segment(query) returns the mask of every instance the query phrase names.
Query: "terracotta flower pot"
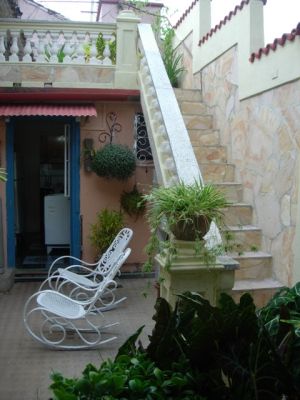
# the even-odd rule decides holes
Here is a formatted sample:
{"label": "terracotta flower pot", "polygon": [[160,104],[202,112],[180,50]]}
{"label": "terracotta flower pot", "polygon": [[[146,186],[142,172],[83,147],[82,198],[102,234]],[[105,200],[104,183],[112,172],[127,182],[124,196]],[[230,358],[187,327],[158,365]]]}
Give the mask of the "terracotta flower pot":
{"label": "terracotta flower pot", "polygon": [[171,227],[171,230],[174,235],[176,239],[180,240],[189,241],[194,241],[198,238],[201,239],[205,236],[209,229],[211,221],[206,218],[202,216],[198,216],[191,222],[180,221]]}

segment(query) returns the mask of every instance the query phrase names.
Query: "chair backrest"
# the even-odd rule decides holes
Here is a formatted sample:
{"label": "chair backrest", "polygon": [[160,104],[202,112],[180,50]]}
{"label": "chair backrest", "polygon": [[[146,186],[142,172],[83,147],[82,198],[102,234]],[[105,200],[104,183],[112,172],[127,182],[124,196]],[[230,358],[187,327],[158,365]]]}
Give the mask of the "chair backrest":
{"label": "chair backrest", "polygon": [[112,283],[115,276],[129,256],[131,252],[131,248],[127,248],[125,251],[120,253],[118,258],[117,259],[113,264],[114,264],[109,273],[99,284],[98,288],[94,296],[91,298],[86,311],[90,310],[93,306],[99,297],[100,297],[107,286]]}
{"label": "chair backrest", "polygon": [[97,271],[106,276],[109,272],[120,255],[124,250],[127,246],[133,235],[133,231],[129,228],[122,228],[119,232],[105,253],[101,257],[97,266]]}

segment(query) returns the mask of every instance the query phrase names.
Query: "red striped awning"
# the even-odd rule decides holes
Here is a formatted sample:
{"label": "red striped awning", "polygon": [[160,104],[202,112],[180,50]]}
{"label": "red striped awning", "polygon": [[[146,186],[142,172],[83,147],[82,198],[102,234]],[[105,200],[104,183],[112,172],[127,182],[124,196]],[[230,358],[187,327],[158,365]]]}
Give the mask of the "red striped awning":
{"label": "red striped awning", "polygon": [[72,116],[76,117],[85,116],[97,116],[97,112],[95,106],[91,104],[79,105],[69,104],[71,105],[63,104],[22,104],[11,104],[9,105],[0,105],[0,116],[10,117],[15,116]]}

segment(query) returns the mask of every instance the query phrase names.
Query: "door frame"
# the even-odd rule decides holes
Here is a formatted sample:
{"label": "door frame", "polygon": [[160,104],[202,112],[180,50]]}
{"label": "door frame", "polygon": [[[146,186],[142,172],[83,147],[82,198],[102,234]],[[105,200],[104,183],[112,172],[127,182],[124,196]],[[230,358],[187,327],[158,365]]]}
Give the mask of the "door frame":
{"label": "door frame", "polygon": [[[70,254],[75,257],[80,257],[81,251],[81,231],[80,208],[80,122],[74,117],[29,117],[33,121],[39,119],[52,119],[54,118],[64,124],[70,124]],[[15,212],[14,176],[15,175],[14,166],[14,139],[16,120],[24,119],[21,117],[11,117],[6,125],[6,166],[8,174],[6,185],[6,205],[7,227],[7,265],[11,268],[15,267],[16,259]]]}

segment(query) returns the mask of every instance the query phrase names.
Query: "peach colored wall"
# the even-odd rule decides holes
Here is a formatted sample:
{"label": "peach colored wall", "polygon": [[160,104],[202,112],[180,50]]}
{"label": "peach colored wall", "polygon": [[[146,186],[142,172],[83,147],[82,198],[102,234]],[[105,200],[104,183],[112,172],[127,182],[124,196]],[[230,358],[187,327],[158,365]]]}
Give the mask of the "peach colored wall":
{"label": "peach colored wall", "polygon": [[[131,191],[135,183],[140,191],[147,192],[152,184],[153,174],[153,168],[137,167],[135,174],[127,181],[123,182],[115,180],[109,180],[98,177],[94,172],[84,172],[83,163],[81,163],[80,174],[80,210],[82,218],[82,255],[84,259],[93,261],[95,257],[95,250],[90,246],[89,237],[90,224],[94,223],[97,212],[106,207],[110,209],[120,210],[120,196],[123,190]],[[94,149],[101,147],[98,137],[99,129],[106,129],[105,117],[108,112],[113,111],[117,113],[117,120],[122,126],[122,131],[117,134],[114,142],[125,144],[132,148],[133,144],[134,122],[134,113],[141,111],[139,102],[110,102],[97,103],[97,110],[98,116],[85,121],[82,118],[81,125],[81,150],[83,138],[94,138]],[[133,229],[134,233],[130,246],[133,250],[127,263],[134,264],[140,264],[144,262],[146,258],[144,248],[148,240],[149,235],[148,226],[145,217],[141,217],[136,220],[125,214],[125,222],[127,226]],[[5,135],[6,129],[4,119],[0,119],[0,156],[1,166],[5,167]],[[5,185],[0,183],[0,196],[2,199],[4,250],[6,259],[6,218]]]}
{"label": "peach colored wall", "polygon": [[[136,183],[139,190],[147,192],[152,182],[153,171],[144,167],[137,167],[136,172],[132,178],[124,182],[112,179],[110,180],[98,177],[94,172],[85,172],[82,164],[81,166],[81,180],[80,197],[82,221],[82,228],[83,258],[92,261],[95,259],[96,254],[90,243],[89,239],[90,225],[95,222],[96,214],[104,208],[115,210],[120,210],[120,196],[124,190],[130,191]],[[99,130],[103,129],[107,129],[105,118],[106,114],[112,111],[117,114],[117,122],[122,125],[122,130],[115,138],[114,143],[118,143],[127,145],[133,147],[134,119],[134,113],[141,111],[139,103],[135,102],[110,102],[97,103],[97,112],[98,116],[89,119],[81,124],[81,145],[85,138],[94,138],[94,148],[97,149],[103,146],[98,140]],[[148,241],[149,233],[145,218],[140,218],[136,221],[125,213],[125,221],[127,226],[133,229],[134,235],[130,245],[132,252],[127,263],[135,263],[139,264],[144,262],[146,257],[143,249]]]}

